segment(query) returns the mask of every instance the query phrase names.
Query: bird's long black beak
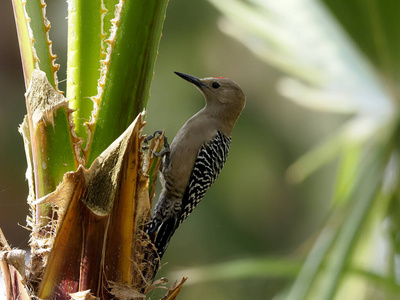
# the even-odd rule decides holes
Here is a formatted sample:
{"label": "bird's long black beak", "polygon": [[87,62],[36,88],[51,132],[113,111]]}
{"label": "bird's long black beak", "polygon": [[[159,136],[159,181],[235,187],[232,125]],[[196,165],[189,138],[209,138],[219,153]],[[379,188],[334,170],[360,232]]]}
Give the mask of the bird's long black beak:
{"label": "bird's long black beak", "polygon": [[180,72],[174,71],[175,74],[188,81],[195,85],[199,88],[207,87],[206,86],[202,81],[201,83],[200,79],[194,76],[186,74]]}

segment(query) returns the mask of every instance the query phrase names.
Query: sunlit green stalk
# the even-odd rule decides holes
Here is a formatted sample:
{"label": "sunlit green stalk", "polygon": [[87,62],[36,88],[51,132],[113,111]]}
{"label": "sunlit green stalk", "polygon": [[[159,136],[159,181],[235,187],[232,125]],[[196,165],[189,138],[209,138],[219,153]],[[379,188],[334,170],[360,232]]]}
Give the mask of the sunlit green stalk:
{"label": "sunlit green stalk", "polygon": [[104,63],[104,91],[96,96],[99,103],[99,108],[88,156],[88,165],[126,129],[147,104],[152,77],[167,5],[167,0],[150,1],[121,1],[120,19],[116,21],[119,25],[115,38],[109,41],[111,48],[110,55]]}
{"label": "sunlit green stalk", "polygon": [[102,56],[101,47],[101,41],[103,37],[102,30],[102,18],[105,13],[101,0],[93,0],[89,1],[81,0],[70,0],[68,3],[68,50],[67,73],[67,96],[70,102],[70,107],[75,110],[74,114],[75,128],[78,135],[86,140],[87,136],[86,128],[84,123],[89,121],[93,107],[93,103],[90,97],[96,95],[97,91],[97,81],[100,75],[100,60]]}
{"label": "sunlit green stalk", "polygon": [[27,14],[30,19],[29,25],[32,30],[33,38],[34,39],[33,46],[35,50],[34,55],[37,55],[34,59],[38,64],[40,70],[46,73],[47,78],[51,85],[57,90],[57,85],[58,87],[56,72],[60,66],[54,63],[56,55],[52,54],[51,46],[51,42],[49,38],[50,22],[46,19],[45,12],[46,4],[40,0],[28,0],[26,3],[26,10]]}

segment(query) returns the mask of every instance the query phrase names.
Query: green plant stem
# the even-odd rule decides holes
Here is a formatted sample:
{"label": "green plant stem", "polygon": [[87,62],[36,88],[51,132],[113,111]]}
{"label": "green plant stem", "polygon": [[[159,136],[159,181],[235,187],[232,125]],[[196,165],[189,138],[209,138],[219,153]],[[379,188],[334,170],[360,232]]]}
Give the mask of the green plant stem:
{"label": "green plant stem", "polygon": [[118,22],[120,24],[116,33],[116,39],[110,43],[112,48],[109,59],[103,66],[107,68],[104,89],[100,101],[99,109],[88,156],[88,166],[103,151],[127,128],[146,105],[148,100],[150,85],[152,77],[167,5],[167,0],[157,1],[124,1]]}
{"label": "green plant stem", "polygon": [[75,110],[74,115],[75,128],[77,135],[87,140],[87,132],[84,123],[89,121],[93,108],[93,103],[90,97],[96,95],[97,91],[97,81],[100,75],[100,61],[102,54],[101,50],[102,30],[102,16],[105,12],[102,7],[102,0],[96,0],[86,1],[84,0],[72,0],[68,2],[68,39],[67,86],[67,96],[70,102],[70,107]]}

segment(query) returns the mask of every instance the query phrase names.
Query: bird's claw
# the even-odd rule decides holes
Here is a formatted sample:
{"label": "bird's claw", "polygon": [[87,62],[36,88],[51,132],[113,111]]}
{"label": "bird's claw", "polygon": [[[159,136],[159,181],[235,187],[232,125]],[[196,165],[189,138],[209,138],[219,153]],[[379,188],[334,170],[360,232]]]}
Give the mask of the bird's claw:
{"label": "bird's claw", "polygon": [[160,135],[164,132],[161,130],[157,130],[159,131],[155,131],[152,135],[148,135],[144,140],[143,142],[146,144],[148,144],[150,140],[154,139],[158,133]]}
{"label": "bird's claw", "polygon": [[167,147],[162,150],[158,152],[154,152],[152,149],[151,152],[152,154],[158,157],[163,156],[170,153],[170,149],[171,148]]}
{"label": "bird's claw", "polygon": [[[158,157],[162,156],[167,155],[170,153],[170,146],[169,144],[166,136],[164,136],[164,149],[158,152],[156,152],[152,150],[150,150],[152,154]],[[148,145],[149,141],[155,138],[157,134],[160,135],[164,132],[161,130],[157,130],[159,131],[155,131],[152,135],[148,135],[144,140],[144,143]],[[149,149],[149,146],[143,146],[145,147],[141,147],[145,150]]]}

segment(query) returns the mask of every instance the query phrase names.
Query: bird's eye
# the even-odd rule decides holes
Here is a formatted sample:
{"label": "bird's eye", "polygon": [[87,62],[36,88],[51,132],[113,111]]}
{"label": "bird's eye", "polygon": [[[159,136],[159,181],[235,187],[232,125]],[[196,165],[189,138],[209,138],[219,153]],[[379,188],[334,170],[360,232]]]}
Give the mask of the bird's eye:
{"label": "bird's eye", "polygon": [[220,87],[220,84],[217,82],[213,82],[212,85],[213,88],[216,89]]}

